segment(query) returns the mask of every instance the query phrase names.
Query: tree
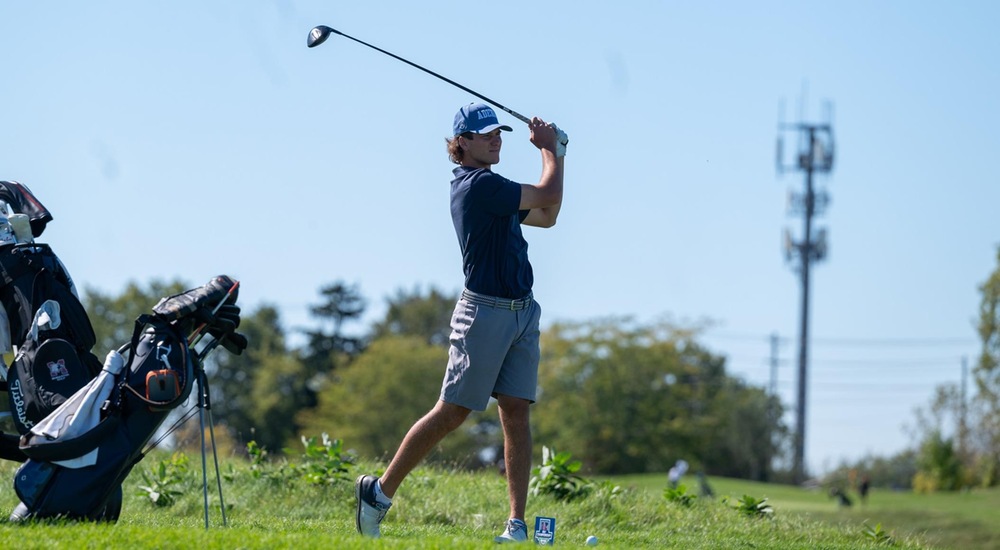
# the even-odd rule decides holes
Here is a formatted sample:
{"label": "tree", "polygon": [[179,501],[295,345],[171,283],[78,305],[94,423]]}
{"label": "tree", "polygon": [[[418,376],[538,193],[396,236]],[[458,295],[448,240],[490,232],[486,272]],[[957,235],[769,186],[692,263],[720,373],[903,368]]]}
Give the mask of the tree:
{"label": "tree", "polygon": [[856,478],[867,475],[870,479],[871,487],[881,487],[896,490],[911,488],[913,480],[918,470],[917,452],[912,449],[907,449],[888,457],[881,457],[869,454],[853,462],[844,461],[826,477],[838,480],[849,480],[852,476]]}
{"label": "tree", "polygon": [[964,485],[963,468],[954,447],[953,439],[944,437],[940,432],[933,432],[922,442],[917,458],[917,465],[918,469],[913,481],[913,487],[916,492],[928,493],[940,490],[949,491],[957,490]]}
{"label": "tree", "polygon": [[[457,296],[447,296],[433,288],[424,295],[419,288],[408,293],[401,290],[388,301],[387,316],[373,325],[371,342],[353,362],[338,368],[326,382],[315,409],[303,411],[299,417],[305,434],[325,432],[334,434],[363,455],[371,457],[388,457],[394,452],[410,426],[433,407],[439,396],[442,379],[448,358],[447,352],[451,316]],[[473,414],[463,427],[448,435],[428,460],[479,466],[481,452],[501,446],[499,423],[494,410],[483,415]]]}
{"label": "tree", "polygon": [[718,475],[765,481],[769,480],[771,467],[770,459],[779,453],[778,445],[789,433],[783,426],[774,424],[774,419],[780,418],[781,405],[776,397],[768,395],[763,389],[748,386],[742,381],[728,377],[718,378],[721,390],[711,397],[707,409],[709,417],[718,420],[714,426],[705,426],[708,436],[702,448],[701,460],[704,469]]}
{"label": "tree", "polygon": [[307,386],[309,380],[304,363],[293,354],[269,355],[256,373],[248,396],[254,407],[248,411],[251,425],[250,438],[267,449],[274,450],[297,446],[298,435],[303,433],[302,427],[296,416],[303,410],[311,410],[302,406],[301,396],[313,393]]}
{"label": "tree", "polygon": [[418,337],[431,345],[447,347],[449,343],[450,330],[450,322],[458,295],[447,295],[432,287],[425,296],[418,287],[409,293],[399,289],[394,297],[388,299],[388,308],[385,319],[374,324],[372,334],[373,339],[391,335],[406,335]]}
{"label": "tree", "polygon": [[315,406],[315,390],[321,386],[328,373],[345,364],[364,350],[364,338],[356,336],[349,336],[343,331],[346,322],[359,320],[365,311],[366,303],[357,285],[350,286],[339,281],[320,288],[320,294],[324,302],[309,308],[313,317],[319,320],[321,326],[317,329],[303,331],[308,340],[302,352],[302,360],[306,368],[305,376],[309,378],[305,393],[301,398],[301,405],[306,408]]}
{"label": "tree", "polygon": [[161,299],[184,291],[190,288],[186,283],[176,279],[170,283],[154,279],[144,288],[134,281],[128,283],[122,293],[115,295],[103,293],[95,289],[87,288],[83,291],[82,301],[89,316],[97,337],[97,342],[93,349],[94,353],[103,361],[105,353],[113,349],[117,349],[131,340],[136,318],[143,314],[152,313],[152,309]]}
{"label": "tree", "polygon": [[977,329],[981,344],[981,352],[973,372],[977,391],[974,404],[978,419],[976,430],[976,438],[982,462],[987,470],[993,472],[1000,470],[1000,246],[997,251],[997,266],[987,279],[979,288],[981,295],[979,318]]}
{"label": "tree", "polygon": [[[310,367],[317,371],[325,371],[330,367],[326,363],[334,356],[342,353],[352,357],[362,351],[364,340],[358,337],[347,336],[343,331],[345,322],[359,320],[365,310],[366,302],[359,290],[358,285],[349,286],[339,281],[320,288],[320,295],[324,301],[320,305],[310,306],[310,312],[323,326],[316,330],[303,331],[308,339],[305,358]],[[315,362],[317,366],[311,366]]]}
{"label": "tree", "polygon": [[289,389],[288,378],[305,380],[304,368],[294,353],[287,348],[285,334],[278,311],[274,306],[263,305],[251,314],[243,313],[239,329],[248,339],[248,348],[239,356],[223,353],[212,353],[210,364],[206,366],[211,392],[214,419],[225,425],[235,439],[244,444],[250,440],[270,449],[281,449],[298,431],[293,419],[298,402],[290,396],[303,391],[292,384],[294,391]]}
{"label": "tree", "polygon": [[[382,458],[391,456],[412,424],[430,410],[438,400],[444,368],[447,362],[447,350],[439,346],[433,346],[414,336],[387,336],[373,341],[355,361],[337,371],[334,378],[318,396],[318,407],[304,411],[299,416],[304,434],[328,433],[344,440],[346,445],[365,457]],[[457,430],[444,439],[431,460],[463,461],[478,452],[477,441],[472,432],[473,422],[467,421],[469,430]]]}
{"label": "tree", "polygon": [[707,351],[694,340],[695,331],[663,323],[644,326],[625,319],[610,318],[591,322],[557,324],[543,333],[539,398],[533,414],[537,442],[579,455],[593,472],[606,474],[665,471],[681,457],[711,473],[741,477],[758,477],[776,451],[782,430],[771,410],[778,405],[758,391],[725,376],[724,359]]}

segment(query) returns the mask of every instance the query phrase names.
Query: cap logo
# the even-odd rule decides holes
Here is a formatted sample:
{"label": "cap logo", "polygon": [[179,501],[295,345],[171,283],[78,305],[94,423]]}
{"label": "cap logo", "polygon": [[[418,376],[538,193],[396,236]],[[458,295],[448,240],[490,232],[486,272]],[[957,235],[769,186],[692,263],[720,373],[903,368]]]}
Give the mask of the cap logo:
{"label": "cap logo", "polygon": [[505,131],[512,131],[509,126],[499,124],[495,110],[486,105],[481,103],[477,104],[473,103],[462,107],[455,116],[453,127],[453,135],[456,136],[467,132],[476,133],[483,133],[489,130],[493,130],[498,128]]}

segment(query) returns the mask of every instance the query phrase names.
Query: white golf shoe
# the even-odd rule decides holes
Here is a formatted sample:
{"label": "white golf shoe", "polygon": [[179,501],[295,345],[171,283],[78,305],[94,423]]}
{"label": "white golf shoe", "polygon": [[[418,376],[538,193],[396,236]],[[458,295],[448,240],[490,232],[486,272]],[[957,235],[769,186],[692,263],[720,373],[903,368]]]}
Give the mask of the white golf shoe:
{"label": "white golf shoe", "polygon": [[378,478],[370,475],[362,475],[356,479],[355,490],[357,503],[356,512],[356,525],[358,532],[364,536],[375,538],[379,538],[381,535],[379,526],[391,506],[378,502],[375,496],[375,484]]}
{"label": "white golf shoe", "polygon": [[527,526],[522,520],[514,519],[509,519],[505,525],[505,529],[502,534],[494,538],[496,543],[515,543],[528,541]]}

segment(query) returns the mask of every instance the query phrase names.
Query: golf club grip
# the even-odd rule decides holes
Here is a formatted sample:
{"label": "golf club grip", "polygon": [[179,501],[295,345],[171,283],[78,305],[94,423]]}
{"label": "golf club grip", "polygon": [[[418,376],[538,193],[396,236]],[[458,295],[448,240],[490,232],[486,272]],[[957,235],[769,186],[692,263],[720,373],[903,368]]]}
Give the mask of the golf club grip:
{"label": "golf club grip", "polygon": [[409,65],[425,72],[463,90],[504,111],[526,124],[530,122],[528,118],[479,93],[472,90],[450,79],[387,51],[331,28],[332,32],[392,57]]}

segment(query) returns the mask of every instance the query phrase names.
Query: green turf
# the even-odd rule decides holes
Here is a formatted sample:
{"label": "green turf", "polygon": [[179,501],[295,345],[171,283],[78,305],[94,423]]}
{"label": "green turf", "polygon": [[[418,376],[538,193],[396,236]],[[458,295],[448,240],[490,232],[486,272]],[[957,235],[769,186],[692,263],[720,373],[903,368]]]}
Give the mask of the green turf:
{"label": "green turf", "polygon": [[[1000,549],[1000,523],[997,519],[997,511],[1000,507],[1000,489],[984,489],[953,493],[920,494],[876,488],[871,491],[867,503],[861,504],[856,493],[848,493],[854,504],[849,507],[842,507],[822,489],[808,490],[786,485],[770,484],[723,478],[709,478],[710,486],[719,498],[726,496],[737,498],[746,493],[759,498],[767,497],[778,515],[794,514],[831,525],[846,528],[867,522],[870,526],[881,522],[883,528],[899,536],[917,536],[933,547],[966,550]],[[668,484],[666,475],[638,475],[613,478],[620,484],[641,489],[659,495]],[[687,477],[681,482],[695,491],[699,486],[695,477]]]}
{"label": "green turf", "polygon": [[[118,524],[43,522],[18,525],[0,523],[0,547],[24,549],[131,548],[184,549],[297,548],[492,548],[507,514],[505,480],[495,472],[465,473],[433,468],[419,468],[404,484],[383,526],[384,537],[378,541],[363,540],[354,532],[352,480],[318,488],[280,471],[270,479],[252,477],[248,462],[225,459],[223,466],[228,526],[222,527],[217,497],[211,499],[210,529],[204,527],[199,459],[193,460],[174,506],[156,508],[138,488],[143,482],[138,470],[154,468],[165,456],[148,456],[126,482],[124,511]],[[818,508],[832,504],[808,493],[801,499],[794,489],[733,483],[732,488],[765,497],[774,488],[775,517],[745,518],[720,499],[699,499],[689,507],[668,501],[661,495],[666,476],[622,477],[620,483],[632,487],[619,494],[600,490],[580,502],[564,503],[545,497],[531,497],[528,509],[529,525],[538,514],[557,518],[557,546],[580,547],[588,535],[598,536],[603,548],[672,549],[732,548],[787,549],[854,549],[885,548],[862,533],[864,515],[850,513],[833,525],[784,509],[810,503]],[[920,539],[897,531],[893,548],[912,549],[931,548]],[[9,484],[0,493],[0,513],[6,514],[17,502]],[[0,464],[0,479],[13,479],[13,465]],[[350,475],[379,468],[369,464],[351,471]],[[730,488],[726,480],[713,480],[721,490]],[[870,506],[873,510],[881,496],[876,493]]]}

